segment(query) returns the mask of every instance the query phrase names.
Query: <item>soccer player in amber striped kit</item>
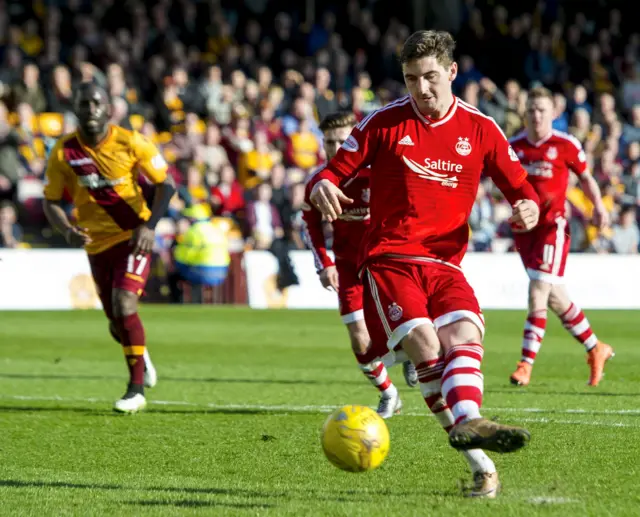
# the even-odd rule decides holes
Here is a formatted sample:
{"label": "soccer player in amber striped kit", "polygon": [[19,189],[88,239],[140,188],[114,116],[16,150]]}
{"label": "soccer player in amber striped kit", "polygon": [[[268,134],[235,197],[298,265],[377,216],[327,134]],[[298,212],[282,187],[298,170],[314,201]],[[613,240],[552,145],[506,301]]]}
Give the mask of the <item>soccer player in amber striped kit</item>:
{"label": "soccer player in amber striped kit", "polygon": [[[109,123],[111,108],[109,96],[103,88],[93,83],[82,83],[74,95],[74,110],[78,120],[78,131],[61,137],[52,150],[47,164],[44,210],[51,225],[64,235],[69,245],[83,245],[88,255],[92,272],[109,325],[110,333],[122,345],[131,377],[125,395],[115,402],[114,410],[125,413],[137,412],[147,406],[143,388],[155,386],[157,376],[146,348],[144,327],[138,314],[138,300],[144,289],[150,270],[150,255],[155,237],[155,226],[166,210],[176,188],[167,173],[167,164],[154,144],[137,132],[132,132]],[[156,186],[152,208],[148,207],[137,179],[140,171]],[[77,226],[70,222],[61,204],[65,188],[69,193],[77,210]]]}

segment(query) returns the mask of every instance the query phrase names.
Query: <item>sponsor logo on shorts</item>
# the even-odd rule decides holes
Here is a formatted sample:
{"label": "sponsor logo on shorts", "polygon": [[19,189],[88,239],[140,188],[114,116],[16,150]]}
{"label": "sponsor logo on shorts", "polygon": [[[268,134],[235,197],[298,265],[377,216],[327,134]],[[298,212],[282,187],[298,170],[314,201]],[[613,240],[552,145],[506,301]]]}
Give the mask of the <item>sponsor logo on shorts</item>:
{"label": "sponsor logo on shorts", "polygon": [[388,315],[390,320],[395,322],[396,321],[397,321],[402,317],[403,313],[403,308],[398,305],[394,302],[388,306]]}
{"label": "sponsor logo on shorts", "polygon": [[363,202],[368,203],[370,202],[370,189],[368,188],[366,188],[362,190],[362,193],[361,198]]}

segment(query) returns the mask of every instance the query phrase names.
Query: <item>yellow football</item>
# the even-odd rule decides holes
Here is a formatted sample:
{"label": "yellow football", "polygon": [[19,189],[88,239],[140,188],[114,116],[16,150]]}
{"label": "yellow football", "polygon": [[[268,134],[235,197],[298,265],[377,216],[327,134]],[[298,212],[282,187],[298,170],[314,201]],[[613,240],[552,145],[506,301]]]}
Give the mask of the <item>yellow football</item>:
{"label": "yellow football", "polygon": [[386,423],[375,411],[368,407],[356,405],[347,405],[335,411],[328,417],[323,426],[321,440],[324,453],[330,462],[340,469],[351,472],[362,472],[372,470],[380,466],[388,454],[390,442],[389,432]]}

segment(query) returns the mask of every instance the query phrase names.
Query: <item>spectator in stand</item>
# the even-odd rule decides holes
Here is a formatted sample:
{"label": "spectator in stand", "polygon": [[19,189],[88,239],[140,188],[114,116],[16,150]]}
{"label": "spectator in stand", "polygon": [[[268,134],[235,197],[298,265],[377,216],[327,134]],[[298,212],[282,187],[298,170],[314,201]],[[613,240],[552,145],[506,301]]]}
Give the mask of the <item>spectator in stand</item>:
{"label": "spectator in stand", "polygon": [[23,232],[21,227],[17,222],[17,215],[16,208],[12,202],[5,200],[0,202],[0,248],[17,248],[22,244]]}
{"label": "spectator in stand", "polygon": [[566,133],[569,129],[569,119],[567,111],[566,113],[567,102],[566,97],[560,93],[556,93],[553,98],[554,106],[554,119],[552,125],[553,129],[561,131]]}
{"label": "spectator in stand", "polygon": [[243,153],[240,158],[238,164],[238,178],[243,188],[250,189],[265,181],[268,181],[275,165],[281,161],[281,157],[279,152],[274,147],[270,145],[266,133],[261,131],[255,133],[254,138],[255,147],[247,153]]}
{"label": "spectator in stand", "polygon": [[220,179],[215,186],[211,188],[210,198],[213,214],[218,216],[229,217],[239,221],[243,215],[243,211],[245,207],[245,198],[244,190],[237,179],[233,168],[228,163],[222,166],[220,173]]}
{"label": "spectator in stand", "polygon": [[623,208],[619,216],[619,222],[613,228],[613,234],[611,238],[611,243],[612,251],[619,254],[637,254],[640,243],[640,231],[636,219],[637,215],[635,206],[628,206]]}
{"label": "spectator in stand", "polygon": [[24,66],[21,80],[12,87],[12,104],[14,108],[23,103],[28,104],[35,113],[39,113],[45,111],[46,107],[46,100],[42,88],[39,83],[39,70],[37,65],[31,63]]}
{"label": "spectator in stand", "polygon": [[286,160],[287,165],[309,171],[319,164],[321,147],[316,135],[311,131],[309,121],[303,119],[300,122],[296,131],[292,132],[289,136],[289,140],[287,145]]}
{"label": "spectator in stand", "polygon": [[281,239],[284,235],[282,224],[277,208],[272,202],[272,194],[271,185],[265,182],[259,185],[256,189],[256,196],[255,201],[250,202],[247,207],[247,220],[250,236],[249,241],[254,249],[263,250],[267,250],[271,248],[274,240]]}

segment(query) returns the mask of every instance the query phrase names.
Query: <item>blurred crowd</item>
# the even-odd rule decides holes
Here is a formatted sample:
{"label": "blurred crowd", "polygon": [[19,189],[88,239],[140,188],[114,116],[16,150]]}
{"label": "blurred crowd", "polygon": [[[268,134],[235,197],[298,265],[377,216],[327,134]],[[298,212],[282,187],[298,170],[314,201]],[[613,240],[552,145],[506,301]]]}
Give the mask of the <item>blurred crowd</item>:
{"label": "blurred crowd", "polygon": [[[356,0],[303,2],[291,0],[56,0],[27,2],[0,0],[0,247],[64,245],[46,225],[41,209],[42,185],[47,153],[58,136],[75,128],[71,102],[74,85],[86,79],[104,83],[113,97],[113,123],[142,132],[158,144],[180,189],[159,231],[158,247],[169,248],[190,223],[184,209],[196,205],[206,208],[207,216],[229,220],[236,249],[302,250],[301,219],[305,177],[325,159],[318,124],[324,115],[337,109],[350,109],[360,118],[405,93],[397,53],[405,38],[416,28],[449,28],[457,35],[460,72],[454,86],[459,97],[495,118],[509,137],[522,129],[528,87],[540,83],[555,91],[556,128],[571,133],[582,142],[613,219],[612,227],[601,233],[590,224],[591,204],[572,181],[568,195],[573,250],[606,253],[637,253],[639,242],[638,217],[640,166],[640,40],[622,2],[609,1],[606,8],[595,2],[532,1],[510,2],[448,0],[446,12],[427,10],[425,24],[416,25],[416,1]],[[512,246],[507,223],[510,208],[491,184],[482,184],[471,217],[471,249],[478,251],[506,251]],[[590,8],[578,13],[574,7],[585,4]]]}

